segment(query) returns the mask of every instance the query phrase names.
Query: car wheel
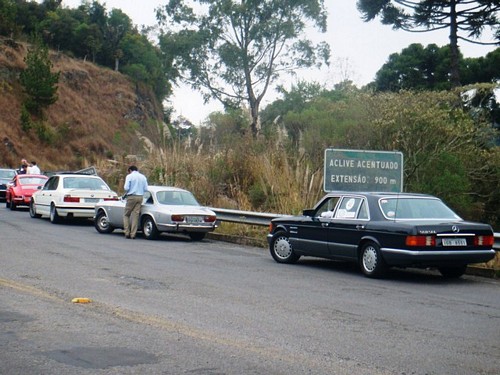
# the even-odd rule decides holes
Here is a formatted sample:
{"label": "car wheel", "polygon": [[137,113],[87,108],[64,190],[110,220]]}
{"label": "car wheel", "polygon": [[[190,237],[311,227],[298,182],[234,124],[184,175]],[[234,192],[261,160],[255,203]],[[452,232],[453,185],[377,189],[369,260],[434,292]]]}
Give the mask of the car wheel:
{"label": "car wheel", "polygon": [[33,218],[40,218],[41,216],[41,215],[36,213],[36,205],[34,201],[32,200],[31,199],[29,209],[30,217]]}
{"label": "car wheel", "polygon": [[109,220],[105,211],[101,210],[102,211],[99,211],[95,218],[94,225],[96,229],[99,233],[101,233],[105,234],[113,232],[115,228],[109,223]]}
{"label": "car wheel", "polygon": [[11,198],[9,206],[10,210],[14,211],[16,208],[16,206],[13,200]]}
{"label": "car wheel", "polygon": [[159,233],[155,223],[153,219],[149,216],[147,216],[143,221],[143,226],[142,224],[143,232],[143,233],[146,239],[151,240],[155,239],[157,238]]}
{"label": "car wheel", "polygon": [[49,218],[51,223],[56,224],[60,222],[60,217],[57,212],[57,210],[54,204],[52,204],[50,208],[50,214]]}
{"label": "car wheel", "polygon": [[201,232],[192,232],[194,233],[189,233],[189,237],[190,237],[192,241],[200,241],[204,239],[206,234],[207,233]]}
{"label": "car wheel", "polygon": [[461,276],[465,273],[467,266],[468,265],[462,265],[464,266],[452,267],[442,267],[438,268],[439,271],[444,278],[449,278],[449,279],[462,277]]}
{"label": "car wheel", "polygon": [[363,245],[360,255],[360,266],[362,271],[364,275],[368,277],[375,278],[380,277],[384,275],[387,268],[383,259],[380,254],[380,250],[379,246],[372,242],[370,242]]}
{"label": "car wheel", "polygon": [[299,259],[301,257],[294,252],[287,233],[283,231],[278,231],[280,232],[275,233],[270,244],[270,251],[273,258],[276,262],[281,263],[289,263],[287,264],[296,263]]}
{"label": "car wheel", "polygon": [[6,198],[5,205],[6,203],[6,208],[9,208],[10,206],[10,205],[7,199]]}

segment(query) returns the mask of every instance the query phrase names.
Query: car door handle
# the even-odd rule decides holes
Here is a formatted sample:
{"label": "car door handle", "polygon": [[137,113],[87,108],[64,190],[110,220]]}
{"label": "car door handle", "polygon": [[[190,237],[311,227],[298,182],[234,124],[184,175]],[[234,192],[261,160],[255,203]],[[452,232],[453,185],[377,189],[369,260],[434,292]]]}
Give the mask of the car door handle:
{"label": "car door handle", "polygon": [[365,226],[361,224],[357,224],[359,225],[356,225],[356,229],[360,230],[365,229]]}

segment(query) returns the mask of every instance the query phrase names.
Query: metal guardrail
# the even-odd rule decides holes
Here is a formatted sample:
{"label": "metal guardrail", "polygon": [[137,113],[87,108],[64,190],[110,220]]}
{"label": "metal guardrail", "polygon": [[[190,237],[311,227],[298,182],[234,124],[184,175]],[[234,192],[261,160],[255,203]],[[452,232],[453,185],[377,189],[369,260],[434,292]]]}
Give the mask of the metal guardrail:
{"label": "metal guardrail", "polygon": [[[268,226],[273,218],[283,217],[288,215],[269,213],[262,213],[247,211],[233,210],[229,209],[213,208],[209,208],[216,213],[217,219],[221,221],[252,225]],[[500,251],[500,233],[494,233],[494,244],[493,248],[497,251]]]}
{"label": "metal guardrail", "polygon": [[268,226],[273,218],[282,217],[287,215],[276,214],[272,213],[262,213],[256,212],[227,209],[216,208],[208,207],[217,214],[217,220],[228,222],[238,223],[252,225]]}

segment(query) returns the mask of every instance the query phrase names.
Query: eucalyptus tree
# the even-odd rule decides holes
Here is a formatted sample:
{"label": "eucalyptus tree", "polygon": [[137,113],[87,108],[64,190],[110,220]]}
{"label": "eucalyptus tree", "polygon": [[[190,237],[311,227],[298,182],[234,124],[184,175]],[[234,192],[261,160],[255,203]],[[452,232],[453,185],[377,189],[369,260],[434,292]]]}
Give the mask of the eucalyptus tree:
{"label": "eucalyptus tree", "polygon": [[222,0],[218,1],[206,0],[170,0],[167,4],[157,9],[157,18],[161,27],[168,27],[160,37],[160,45],[166,57],[177,70],[180,79],[201,91],[206,101],[212,98],[218,100],[228,108],[239,107],[243,102],[248,105],[251,116],[250,128],[254,137],[260,133],[259,111],[260,105],[270,86],[283,74],[292,74],[301,68],[318,67],[329,62],[330,49],[326,42],[314,43],[306,37],[306,30],[310,27],[314,27],[321,32],[325,32],[327,15],[323,0]]}
{"label": "eucalyptus tree", "polygon": [[[460,86],[459,60],[460,56],[458,42],[460,40],[481,44],[500,44],[500,28],[499,24],[500,2],[496,0],[409,0],[357,0],[357,6],[366,22],[371,21],[379,15],[383,24],[392,25],[394,29],[399,29],[412,32],[425,32],[443,29],[449,29],[450,50],[450,79],[452,87]],[[479,39],[487,27],[491,29],[495,40],[488,42],[480,42]]]}

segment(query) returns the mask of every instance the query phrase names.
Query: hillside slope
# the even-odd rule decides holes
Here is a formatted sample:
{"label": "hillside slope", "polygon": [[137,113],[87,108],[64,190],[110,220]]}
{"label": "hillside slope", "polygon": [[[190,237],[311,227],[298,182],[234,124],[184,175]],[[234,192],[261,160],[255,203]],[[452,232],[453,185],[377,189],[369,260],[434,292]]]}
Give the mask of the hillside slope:
{"label": "hillside slope", "polygon": [[20,119],[23,96],[22,88],[19,83],[19,74],[25,67],[24,58],[28,51],[28,45],[0,37],[0,132],[2,141],[0,147],[0,167],[17,167],[22,159],[36,160],[43,170],[76,169],[93,164],[97,160],[113,157],[119,159],[125,155],[141,153],[144,149],[137,133],[147,133],[147,127],[161,120],[161,109],[152,94],[140,89],[125,76],[112,70],[99,67],[91,63],[73,59],[63,54],[51,51],[50,56],[54,71],[61,72],[58,87],[58,101],[46,110],[46,119],[24,132]]}

